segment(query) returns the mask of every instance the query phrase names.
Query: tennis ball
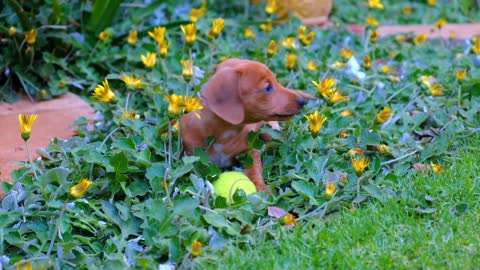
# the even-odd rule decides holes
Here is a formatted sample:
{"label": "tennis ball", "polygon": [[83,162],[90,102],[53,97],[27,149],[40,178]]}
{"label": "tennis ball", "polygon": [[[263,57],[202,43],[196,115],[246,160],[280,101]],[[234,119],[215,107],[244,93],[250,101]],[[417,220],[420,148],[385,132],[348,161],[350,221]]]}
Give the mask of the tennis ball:
{"label": "tennis ball", "polygon": [[221,196],[226,198],[228,203],[230,203],[233,201],[232,197],[235,193],[237,189],[241,189],[248,195],[257,191],[255,186],[248,177],[244,174],[240,172],[230,171],[232,172],[225,172],[220,174],[218,179],[213,183],[214,190],[217,195]]}

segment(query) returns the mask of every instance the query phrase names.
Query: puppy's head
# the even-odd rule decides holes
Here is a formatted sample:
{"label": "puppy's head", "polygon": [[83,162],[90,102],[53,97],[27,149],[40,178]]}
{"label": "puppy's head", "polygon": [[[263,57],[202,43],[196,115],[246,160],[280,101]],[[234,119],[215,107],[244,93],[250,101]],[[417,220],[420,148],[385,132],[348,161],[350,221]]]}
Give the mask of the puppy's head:
{"label": "puppy's head", "polygon": [[289,119],[299,112],[305,103],[307,99],[314,99],[315,97],[297,90],[288,89],[279,84],[274,75],[264,64],[255,61],[236,59],[229,59],[218,65],[215,70],[215,74],[210,79],[204,89],[202,95],[208,107],[217,115],[232,124],[251,123],[262,121],[280,121]]}

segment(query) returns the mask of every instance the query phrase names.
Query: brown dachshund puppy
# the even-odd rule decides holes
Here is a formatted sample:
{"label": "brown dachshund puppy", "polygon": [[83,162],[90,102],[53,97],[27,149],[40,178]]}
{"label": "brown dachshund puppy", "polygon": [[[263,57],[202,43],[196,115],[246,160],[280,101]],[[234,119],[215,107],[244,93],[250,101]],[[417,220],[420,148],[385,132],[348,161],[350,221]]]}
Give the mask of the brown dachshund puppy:
{"label": "brown dachshund puppy", "polygon": [[[271,124],[275,129],[279,127],[277,121],[284,121],[289,119],[299,112],[305,103],[305,99],[314,99],[314,97],[300,91],[288,89],[279,84],[274,75],[264,64],[255,61],[238,59],[229,59],[218,65],[215,70],[215,74],[210,78],[201,94],[204,109],[199,112],[201,120],[192,113],[184,115],[181,122],[181,133],[183,141],[184,149],[188,155],[192,155],[195,148],[205,148],[205,141],[210,136],[214,136],[214,141],[207,151],[213,163],[222,168],[227,168],[234,165],[235,157],[249,150],[246,137],[250,131],[258,131],[263,124]],[[255,185],[259,191],[265,190],[266,186],[262,176],[262,163],[258,151],[254,150],[251,154],[254,161],[253,166],[244,171]]]}

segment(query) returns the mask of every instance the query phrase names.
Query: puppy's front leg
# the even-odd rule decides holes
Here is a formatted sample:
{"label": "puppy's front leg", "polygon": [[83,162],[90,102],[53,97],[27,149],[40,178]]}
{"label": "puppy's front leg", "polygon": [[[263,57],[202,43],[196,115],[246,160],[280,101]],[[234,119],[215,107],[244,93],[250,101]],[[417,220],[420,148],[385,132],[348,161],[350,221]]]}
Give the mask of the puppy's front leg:
{"label": "puppy's front leg", "polygon": [[253,160],[253,166],[250,168],[244,170],[244,172],[255,185],[257,189],[257,191],[263,191],[267,189],[267,187],[263,179],[262,172],[263,167],[262,164],[259,151],[257,150],[252,150],[251,152],[251,156]]}

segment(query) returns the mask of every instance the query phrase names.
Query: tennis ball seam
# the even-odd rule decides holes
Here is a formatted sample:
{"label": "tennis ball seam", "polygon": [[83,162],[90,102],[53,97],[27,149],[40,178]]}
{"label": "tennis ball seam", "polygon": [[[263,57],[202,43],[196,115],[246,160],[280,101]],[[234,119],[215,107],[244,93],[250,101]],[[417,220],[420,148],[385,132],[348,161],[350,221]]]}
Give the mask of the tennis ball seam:
{"label": "tennis ball seam", "polygon": [[[229,190],[229,191],[228,195],[229,199],[233,200],[233,195],[236,190],[237,189],[233,190],[235,186],[238,182],[243,181],[250,181],[249,179],[241,178],[242,179],[238,179],[233,182]],[[232,192],[233,191],[233,194]]]}

